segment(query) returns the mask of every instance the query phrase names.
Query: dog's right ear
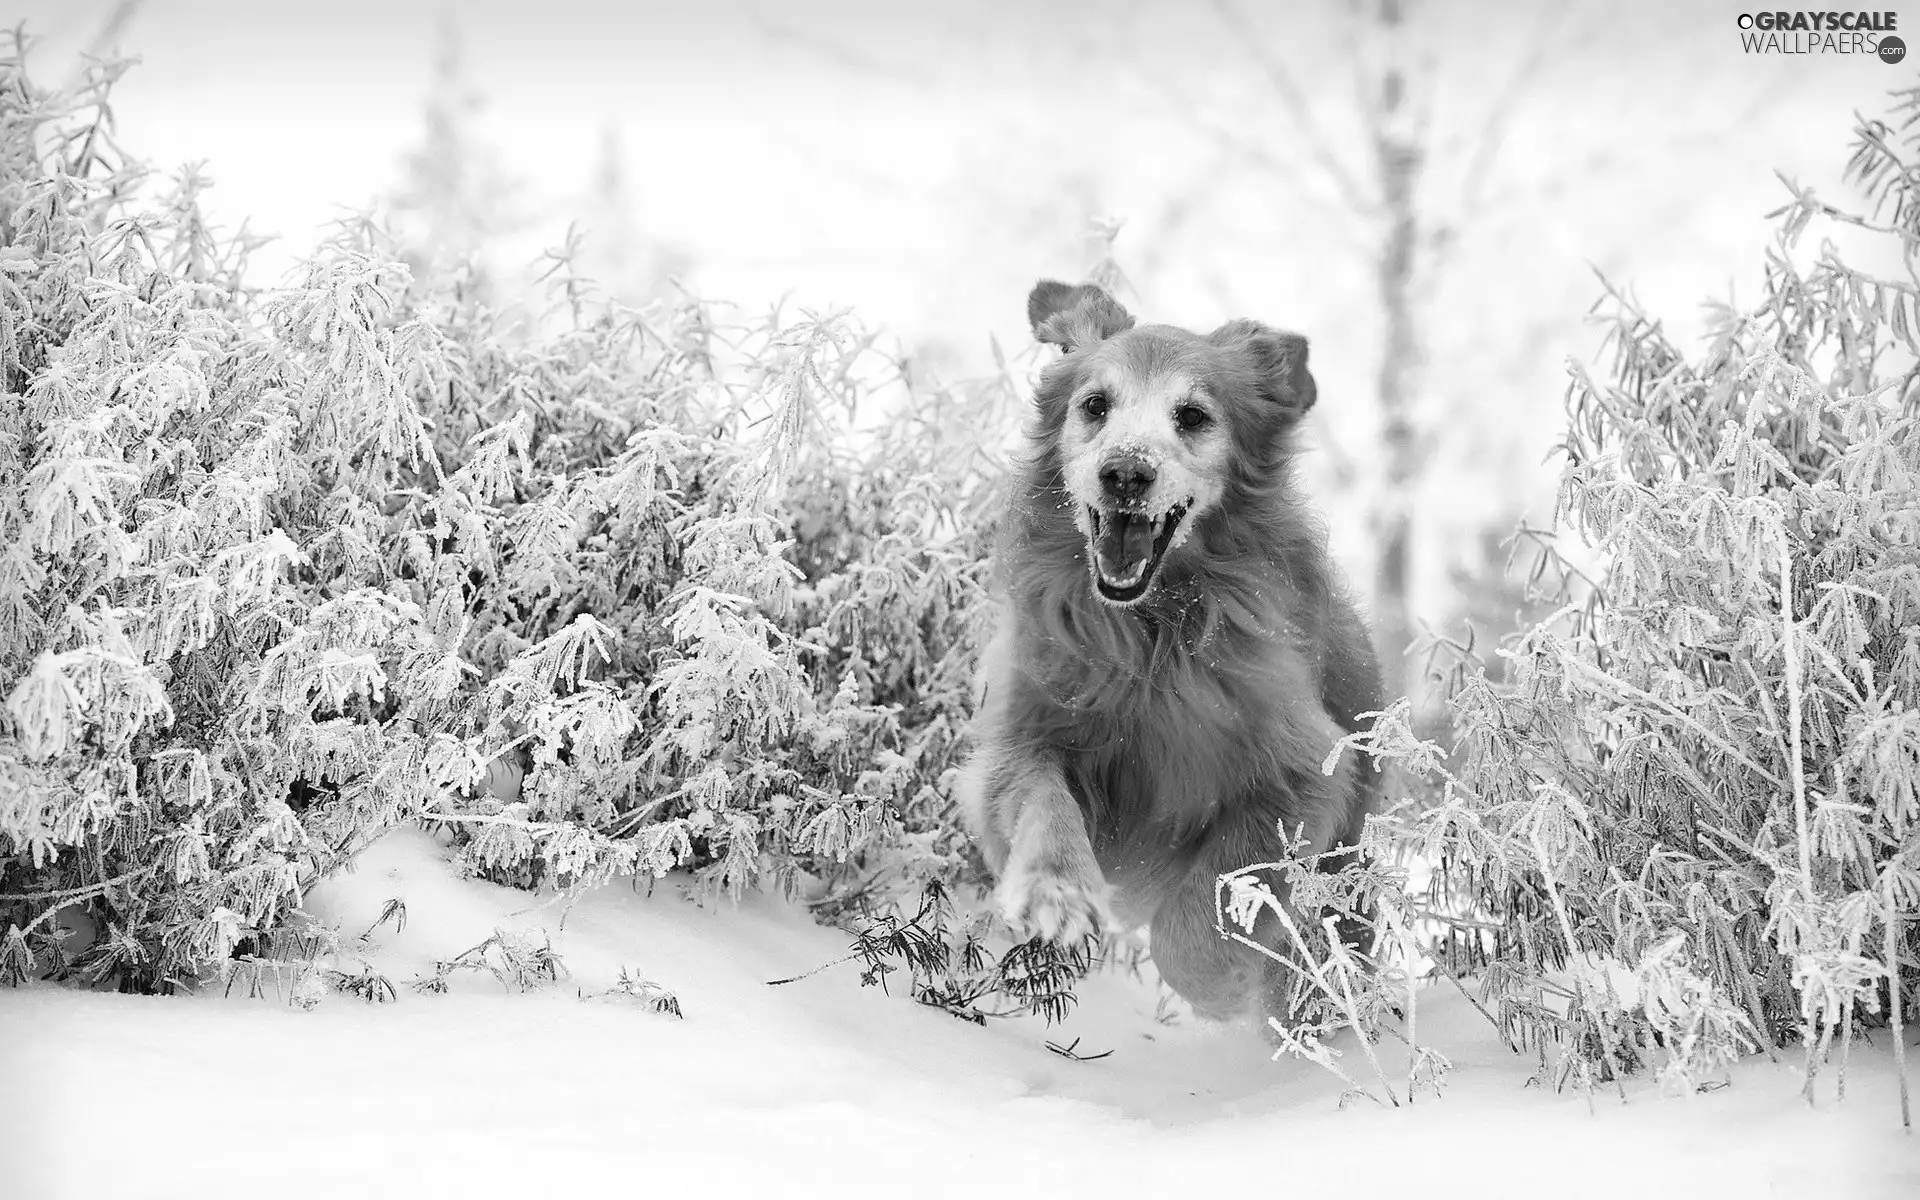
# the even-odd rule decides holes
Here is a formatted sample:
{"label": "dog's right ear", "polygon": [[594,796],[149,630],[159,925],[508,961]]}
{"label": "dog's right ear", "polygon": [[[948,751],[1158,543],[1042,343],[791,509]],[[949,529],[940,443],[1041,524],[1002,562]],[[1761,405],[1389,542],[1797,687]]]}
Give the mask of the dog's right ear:
{"label": "dog's right ear", "polygon": [[1101,288],[1093,285],[1069,285],[1055,280],[1041,280],[1030,292],[1027,303],[1028,317],[1036,340],[1060,346],[1065,353],[1081,350],[1131,328],[1135,323],[1132,315]]}

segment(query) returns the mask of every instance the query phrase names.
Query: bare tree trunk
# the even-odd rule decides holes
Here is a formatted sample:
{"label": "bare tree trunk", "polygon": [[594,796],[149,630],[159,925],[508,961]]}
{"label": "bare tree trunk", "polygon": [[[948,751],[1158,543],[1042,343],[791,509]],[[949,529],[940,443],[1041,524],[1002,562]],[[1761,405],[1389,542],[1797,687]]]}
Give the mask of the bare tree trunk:
{"label": "bare tree trunk", "polygon": [[[1383,338],[1376,386],[1384,463],[1373,515],[1375,548],[1374,613],[1388,695],[1407,695],[1414,680],[1407,653],[1414,635],[1410,596],[1411,530],[1415,488],[1421,474],[1423,450],[1417,443],[1412,411],[1421,357],[1414,290],[1421,236],[1416,192],[1423,161],[1419,139],[1410,129],[1405,72],[1397,55],[1380,75],[1377,105],[1370,124],[1384,230],[1375,262],[1376,285],[1383,319]],[[1401,0],[1379,0],[1376,18],[1391,48],[1397,42],[1403,17]]]}

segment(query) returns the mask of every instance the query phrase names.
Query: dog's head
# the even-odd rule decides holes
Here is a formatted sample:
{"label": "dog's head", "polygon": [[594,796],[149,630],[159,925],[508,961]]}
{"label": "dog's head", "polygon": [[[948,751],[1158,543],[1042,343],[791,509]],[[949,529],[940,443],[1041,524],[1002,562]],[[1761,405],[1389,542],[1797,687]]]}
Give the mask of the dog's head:
{"label": "dog's head", "polygon": [[1316,400],[1304,337],[1238,319],[1203,337],[1171,326],[1137,326],[1128,312],[1100,288],[1041,281],[1028,298],[1028,313],[1036,338],[1062,347],[1063,357],[1044,370],[1037,392],[1040,440],[1051,444],[1087,550],[1096,595],[1109,604],[1125,607],[1143,602],[1197,528],[1252,493],[1260,493],[1282,469],[1291,430]]}

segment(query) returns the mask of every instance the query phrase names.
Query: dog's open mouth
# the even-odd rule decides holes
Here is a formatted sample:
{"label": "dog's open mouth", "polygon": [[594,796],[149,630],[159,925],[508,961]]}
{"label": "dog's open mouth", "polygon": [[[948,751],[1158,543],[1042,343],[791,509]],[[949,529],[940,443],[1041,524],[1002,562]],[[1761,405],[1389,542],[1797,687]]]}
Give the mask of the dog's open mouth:
{"label": "dog's open mouth", "polygon": [[1159,515],[1089,508],[1090,527],[1089,542],[1097,593],[1109,603],[1125,605],[1138,601],[1150,590],[1163,559],[1187,513],[1187,506],[1181,504]]}

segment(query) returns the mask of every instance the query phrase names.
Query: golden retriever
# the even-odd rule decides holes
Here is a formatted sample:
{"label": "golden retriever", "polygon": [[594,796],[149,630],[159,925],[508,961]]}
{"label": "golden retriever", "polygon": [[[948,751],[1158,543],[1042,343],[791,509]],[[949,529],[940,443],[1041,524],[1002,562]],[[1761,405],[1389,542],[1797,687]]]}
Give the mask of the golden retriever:
{"label": "golden retriever", "polygon": [[957,789],[966,822],[997,880],[996,899],[1009,922],[1023,932],[1070,945],[1093,931],[1150,924],[1151,955],[1163,978],[1203,1016],[1220,1020],[1276,1006],[1281,972],[1260,953],[1221,937],[1214,924],[1220,874],[1281,857],[1296,836],[1309,854],[1354,844],[1377,795],[1374,773],[1344,753],[1332,773],[1322,771],[1333,745],[1381,706],[1380,674],[1366,627],[1329,563],[1325,535],[1304,504],[1293,475],[1294,431],[1317,398],[1303,337],[1239,319],[1203,336],[1166,325],[1141,326],[1102,289],[1042,280],[1027,301],[1034,335],[1065,352],[1039,375],[1027,451],[1018,465],[995,559],[1004,602],[996,635],[981,664],[971,753]]}

